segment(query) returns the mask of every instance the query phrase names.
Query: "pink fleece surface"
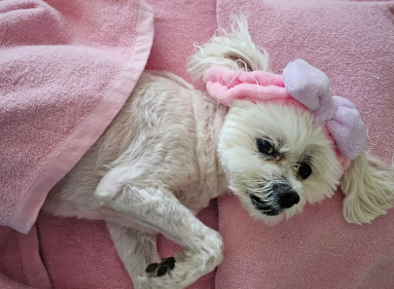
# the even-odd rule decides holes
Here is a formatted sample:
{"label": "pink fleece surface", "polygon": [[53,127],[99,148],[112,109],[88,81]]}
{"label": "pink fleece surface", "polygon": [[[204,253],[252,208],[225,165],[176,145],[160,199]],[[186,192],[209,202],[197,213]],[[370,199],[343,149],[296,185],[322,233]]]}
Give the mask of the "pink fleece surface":
{"label": "pink fleece surface", "polygon": [[[368,129],[369,135],[368,150],[390,164],[394,147],[394,137],[391,125],[394,121],[394,30],[394,1],[370,2],[318,1],[241,0],[236,2],[229,0],[218,0],[217,13],[219,26],[228,27],[228,18],[231,12],[243,10],[249,17],[250,28],[253,39],[268,50],[271,60],[271,68],[274,73],[281,73],[288,62],[300,57],[325,72],[330,79],[332,94],[344,96],[356,104]],[[216,277],[216,288],[227,289],[251,288],[256,289],[288,289],[292,288],[347,289],[359,288],[372,289],[394,289],[394,211],[376,219],[372,224],[359,226],[346,223],[342,215],[342,194],[338,191],[333,198],[317,205],[307,206],[303,213],[274,227],[269,227],[258,221],[253,221],[235,197],[223,197],[219,199],[219,230],[224,237],[225,251],[224,261],[219,267]]]}

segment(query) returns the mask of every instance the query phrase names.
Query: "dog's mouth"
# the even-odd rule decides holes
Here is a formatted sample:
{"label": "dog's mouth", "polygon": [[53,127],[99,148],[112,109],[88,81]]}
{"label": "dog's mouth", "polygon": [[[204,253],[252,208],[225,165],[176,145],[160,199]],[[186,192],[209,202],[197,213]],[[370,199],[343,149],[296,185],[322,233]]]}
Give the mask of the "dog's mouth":
{"label": "dog's mouth", "polygon": [[282,213],[287,209],[292,207],[300,202],[300,196],[297,191],[295,191],[293,187],[284,180],[274,180],[267,182],[261,182],[258,186],[249,188],[248,187],[247,192],[255,209],[261,213],[267,216],[276,216]]}
{"label": "dog's mouth", "polygon": [[260,212],[265,215],[270,216],[275,216],[280,214],[281,212],[282,214],[282,209],[278,209],[274,207],[266,201],[265,201],[261,199],[255,195],[254,194],[250,194],[250,196],[253,206]]}

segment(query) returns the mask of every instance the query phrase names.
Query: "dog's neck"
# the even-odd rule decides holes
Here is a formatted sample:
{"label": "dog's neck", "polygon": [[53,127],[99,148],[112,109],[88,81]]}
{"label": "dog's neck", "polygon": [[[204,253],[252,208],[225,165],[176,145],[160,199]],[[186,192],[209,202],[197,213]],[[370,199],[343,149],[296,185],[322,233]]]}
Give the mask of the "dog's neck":
{"label": "dog's neck", "polygon": [[201,92],[202,93],[193,99],[195,111],[197,131],[199,135],[199,144],[197,144],[197,153],[199,156],[199,162],[201,174],[201,182],[205,192],[210,194],[211,199],[228,192],[228,184],[218,156],[218,147],[219,135],[223,125],[225,117],[229,109],[211,98],[207,93]]}

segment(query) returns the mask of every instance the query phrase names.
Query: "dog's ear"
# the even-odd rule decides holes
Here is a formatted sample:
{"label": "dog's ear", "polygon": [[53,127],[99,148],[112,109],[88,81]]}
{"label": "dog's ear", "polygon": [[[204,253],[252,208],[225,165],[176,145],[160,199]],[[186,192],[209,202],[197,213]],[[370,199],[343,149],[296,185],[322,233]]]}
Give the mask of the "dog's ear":
{"label": "dog's ear", "polygon": [[200,79],[210,67],[220,65],[235,70],[247,71],[264,70],[268,70],[268,54],[264,49],[254,44],[248,30],[248,24],[245,16],[242,15],[238,16],[232,15],[230,25],[232,31],[228,32],[221,28],[216,31],[214,36],[206,43],[201,46],[195,45],[196,51],[190,58],[189,56],[187,67],[194,80]]}
{"label": "dog's ear", "polygon": [[345,197],[343,206],[345,219],[349,222],[358,224],[369,223],[378,216],[386,213],[388,209],[393,206],[394,198],[394,184],[393,169],[378,159],[368,155],[363,151],[357,158],[351,161],[349,168],[345,171],[341,181],[341,188],[346,197]]}

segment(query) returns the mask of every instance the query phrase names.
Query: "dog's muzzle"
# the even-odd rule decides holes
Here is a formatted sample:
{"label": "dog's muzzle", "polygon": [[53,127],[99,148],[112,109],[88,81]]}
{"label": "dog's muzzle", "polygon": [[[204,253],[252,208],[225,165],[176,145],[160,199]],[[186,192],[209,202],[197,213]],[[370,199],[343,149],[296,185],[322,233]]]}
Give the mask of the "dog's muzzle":
{"label": "dog's muzzle", "polygon": [[270,193],[271,197],[267,198],[258,195],[252,194],[250,196],[252,203],[257,210],[266,215],[271,216],[277,215],[285,209],[290,208],[295,205],[299,203],[300,198],[297,192],[290,186],[286,184],[281,183],[279,184],[275,184],[271,186]]}

